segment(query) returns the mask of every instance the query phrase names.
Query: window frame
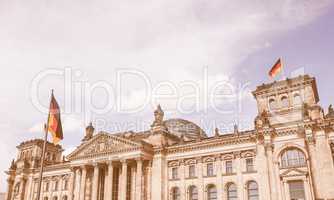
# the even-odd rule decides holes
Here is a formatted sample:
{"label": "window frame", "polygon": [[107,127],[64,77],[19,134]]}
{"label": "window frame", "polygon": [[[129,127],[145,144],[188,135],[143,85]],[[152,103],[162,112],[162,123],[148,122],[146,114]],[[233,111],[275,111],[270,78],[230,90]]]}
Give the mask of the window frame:
{"label": "window frame", "polygon": [[[304,186],[304,181],[300,180],[291,180],[293,181],[288,181],[289,193],[291,199],[306,199],[305,187]],[[293,188],[291,187],[293,183],[298,183],[302,184],[300,186],[302,187],[297,188]],[[303,197],[299,196],[302,192],[302,196]]]}
{"label": "window frame", "polygon": [[281,161],[280,166],[283,168],[303,167],[305,167],[307,163],[306,162],[306,157],[303,151],[298,148],[292,147],[294,148],[288,148],[283,151],[280,157]]}
{"label": "window frame", "polygon": [[271,110],[272,111],[277,109],[277,101],[274,97],[270,97],[272,98],[269,98],[268,103],[269,110]]}
{"label": "window frame", "polygon": [[[217,189],[215,185],[208,185],[207,188],[207,200],[217,200],[218,198]],[[214,196],[211,196],[212,195]]]}
{"label": "window frame", "polygon": [[[246,168],[246,172],[254,172],[255,171],[254,162],[254,158],[252,157],[247,158],[245,160]],[[251,161],[251,163],[247,162],[250,161]]]}
{"label": "window frame", "polygon": [[[196,186],[192,185],[191,186],[190,185],[188,189],[189,195],[189,200],[196,200],[200,199],[198,197],[199,193],[198,195],[198,190]],[[194,197],[195,195],[195,199]]]}
{"label": "window frame", "polygon": [[231,160],[226,160],[225,163],[225,173],[228,174],[232,174],[233,172],[233,161]]}
{"label": "window frame", "polygon": [[[299,106],[297,105],[302,105],[303,104],[303,100],[300,94],[299,93],[295,93],[293,96],[293,105],[297,106],[295,105]],[[298,98],[298,101],[295,100]]]}
{"label": "window frame", "polygon": [[195,178],[196,176],[196,166],[194,165],[189,165],[188,170],[188,178]]}
{"label": "window frame", "polygon": [[[238,193],[236,184],[232,183],[229,183],[227,186],[226,190],[227,200],[237,200],[238,198]],[[234,186],[233,191],[232,189],[231,191],[231,187]]]}
{"label": "window frame", "polygon": [[174,180],[178,179],[178,167],[172,167],[171,170],[171,179]]}
{"label": "window frame", "polygon": [[281,107],[284,108],[288,108],[290,105],[288,96],[285,95],[280,98]]}
{"label": "window frame", "polygon": [[181,193],[179,188],[177,187],[173,187],[171,190],[171,194],[172,200],[180,200],[181,198]]}
{"label": "window frame", "polygon": [[214,163],[212,162],[208,163],[206,165],[206,173],[207,177],[211,177],[215,176],[214,171]]}
{"label": "window frame", "polygon": [[[248,181],[247,184],[247,196],[248,200],[258,200],[259,198],[259,190],[258,183],[255,181]],[[251,185],[252,183],[255,186],[257,187],[252,188],[250,187]]]}

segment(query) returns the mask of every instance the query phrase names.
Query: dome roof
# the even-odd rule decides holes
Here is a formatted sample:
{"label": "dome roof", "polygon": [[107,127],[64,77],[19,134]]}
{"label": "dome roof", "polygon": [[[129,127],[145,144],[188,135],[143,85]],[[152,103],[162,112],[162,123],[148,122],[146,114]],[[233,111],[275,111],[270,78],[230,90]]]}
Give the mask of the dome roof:
{"label": "dome roof", "polygon": [[164,123],[170,133],[179,137],[181,137],[181,135],[184,135],[184,139],[185,141],[194,140],[198,138],[199,137],[206,137],[206,135],[204,131],[196,124],[192,122],[182,119],[168,119],[170,120],[165,120]]}

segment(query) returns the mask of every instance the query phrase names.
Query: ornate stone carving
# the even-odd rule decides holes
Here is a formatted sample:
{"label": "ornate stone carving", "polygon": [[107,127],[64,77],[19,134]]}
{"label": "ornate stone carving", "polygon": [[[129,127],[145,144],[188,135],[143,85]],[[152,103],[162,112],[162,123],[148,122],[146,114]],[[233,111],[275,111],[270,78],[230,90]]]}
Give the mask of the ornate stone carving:
{"label": "ornate stone carving", "polygon": [[84,154],[92,154],[100,152],[104,152],[109,150],[114,147],[116,146],[120,147],[117,145],[120,144],[112,140],[101,137],[93,144],[87,148],[88,149],[84,151]]}
{"label": "ornate stone carving", "polygon": [[270,127],[268,126],[270,126],[269,118],[269,114],[265,109],[261,114],[256,117],[255,122],[255,127],[258,129],[262,128],[266,126]]}

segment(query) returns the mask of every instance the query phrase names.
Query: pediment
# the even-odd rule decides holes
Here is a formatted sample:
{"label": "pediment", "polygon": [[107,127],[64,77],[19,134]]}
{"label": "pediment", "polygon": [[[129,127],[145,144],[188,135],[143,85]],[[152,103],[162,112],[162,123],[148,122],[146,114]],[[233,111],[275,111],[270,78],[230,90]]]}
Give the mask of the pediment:
{"label": "pediment", "polygon": [[285,177],[298,176],[305,176],[309,173],[308,172],[300,169],[294,168],[290,169],[289,169],[285,171],[281,174],[281,177]]}
{"label": "pediment", "polygon": [[132,141],[133,140],[126,139],[122,137],[111,135],[113,134],[100,133],[96,135],[91,139],[91,140],[84,144],[80,146],[66,158],[70,160],[78,158],[80,158],[93,155],[97,155],[103,153],[121,152],[127,150],[134,150],[143,146],[141,143]]}

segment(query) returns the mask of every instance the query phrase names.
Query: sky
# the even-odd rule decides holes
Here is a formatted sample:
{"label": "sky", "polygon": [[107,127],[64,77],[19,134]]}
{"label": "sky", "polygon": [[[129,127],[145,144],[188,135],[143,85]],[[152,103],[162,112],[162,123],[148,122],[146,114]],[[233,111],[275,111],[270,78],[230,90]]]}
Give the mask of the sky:
{"label": "sky", "polygon": [[319,104],[326,110],[329,104],[334,103],[332,78],[334,73],[332,62],[334,55],[334,2],[329,0],[255,0],[247,2],[240,0],[231,1],[227,0],[141,1],[65,1],[39,1],[0,0],[0,128],[2,135],[0,142],[1,161],[0,168],[0,192],[6,191],[6,176],[4,171],[8,169],[10,162],[16,155],[16,146],[23,141],[36,138],[42,138],[42,127],[46,120],[51,88],[53,90],[62,110],[62,119],[65,139],[61,142],[66,154],[76,147],[84,136],[84,128],[91,120],[98,131],[118,132],[147,130],[152,122],[154,108],[160,103],[165,112],[165,118],[182,118],[195,122],[203,128],[210,136],[217,126],[222,134],[231,131],[235,123],[241,130],[253,129],[253,121],[257,113],[256,103],[251,93],[258,85],[272,81],[267,75],[270,68],[280,56],[284,64],[284,71],[278,76],[277,80],[305,73],[316,77],[320,98]]}

